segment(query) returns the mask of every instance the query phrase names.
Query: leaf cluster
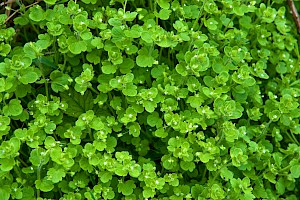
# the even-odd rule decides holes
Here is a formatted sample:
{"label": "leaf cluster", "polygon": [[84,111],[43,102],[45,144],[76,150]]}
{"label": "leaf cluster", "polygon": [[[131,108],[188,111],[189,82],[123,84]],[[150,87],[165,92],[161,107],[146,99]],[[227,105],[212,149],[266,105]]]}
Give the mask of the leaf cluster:
{"label": "leaf cluster", "polygon": [[62,200],[77,199],[122,199],[126,200],[149,199],[175,200],[192,199],[239,199],[243,200],[260,199],[280,199],[295,200],[299,197],[300,171],[300,113],[299,48],[296,28],[283,0],[266,1],[262,0],[148,0],[84,0],[80,1],[46,0],[30,6],[25,2],[17,1],[16,5],[20,12],[13,20],[13,27],[5,23],[7,16],[0,13],[0,199],[58,199]]}

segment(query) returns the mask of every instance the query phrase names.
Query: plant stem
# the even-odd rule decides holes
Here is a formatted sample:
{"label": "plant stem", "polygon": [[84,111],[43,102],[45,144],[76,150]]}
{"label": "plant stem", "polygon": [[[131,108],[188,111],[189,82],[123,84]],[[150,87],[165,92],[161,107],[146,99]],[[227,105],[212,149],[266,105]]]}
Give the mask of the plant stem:
{"label": "plant stem", "polygon": [[288,136],[290,140],[297,144],[299,147],[300,145],[298,141],[292,133],[288,133],[287,131],[287,136]]}
{"label": "plant stem", "polygon": [[48,80],[44,78],[45,80],[45,88],[47,100],[49,101],[49,93]]}
{"label": "plant stem", "polygon": [[287,0],[289,6],[293,16],[293,18],[295,22],[298,29],[298,33],[300,33],[300,20],[299,15],[297,11],[297,9],[295,5],[293,0]]}
{"label": "plant stem", "polygon": [[293,138],[295,143],[299,146],[300,146],[300,144],[297,139],[293,133],[291,133],[292,138]]}
{"label": "plant stem", "polygon": [[[40,171],[41,167],[40,164],[37,168],[37,179],[39,182],[41,178]],[[37,189],[37,200],[40,196],[40,191],[41,190]]]}
{"label": "plant stem", "polygon": [[13,168],[16,174],[17,174],[20,179],[24,179],[23,178],[21,174],[20,170],[15,164]]}
{"label": "plant stem", "polygon": [[64,54],[64,61],[63,66],[61,70],[63,72],[64,72],[67,60],[66,54]]}
{"label": "plant stem", "polygon": [[[42,76],[45,82],[45,91],[48,102],[49,100],[49,92],[48,81],[45,77],[43,73],[42,74]],[[40,59],[41,58],[38,59],[39,63],[39,67],[41,71],[42,73],[43,72],[42,67],[42,63]]]}
{"label": "plant stem", "polygon": [[53,46],[55,54],[54,59],[55,64],[57,67],[58,63],[58,55],[59,57],[58,52],[56,41],[57,41],[56,35],[54,38],[54,42]]}
{"label": "plant stem", "polygon": [[91,129],[88,130],[89,137],[90,137],[93,142],[94,138],[95,137],[93,137]]}
{"label": "plant stem", "polygon": [[92,90],[91,91],[98,95],[100,94],[98,91],[91,86],[91,87],[88,88]]}
{"label": "plant stem", "polygon": [[201,182],[201,183],[205,182],[205,177],[207,172],[207,168],[205,166],[205,168],[202,175]]}
{"label": "plant stem", "polygon": [[125,14],[126,10],[127,0],[125,0],[123,7],[124,12]]}
{"label": "plant stem", "polygon": [[34,31],[39,35],[40,34],[38,30],[32,22],[30,22],[31,25]]}
{"label": "plant stem", "polygon": [[227,30],[230,24],[231,21],[232,23],[236,16],[237,15],[235,15],[234,14],[226,26],[223,32],[225,33]]}

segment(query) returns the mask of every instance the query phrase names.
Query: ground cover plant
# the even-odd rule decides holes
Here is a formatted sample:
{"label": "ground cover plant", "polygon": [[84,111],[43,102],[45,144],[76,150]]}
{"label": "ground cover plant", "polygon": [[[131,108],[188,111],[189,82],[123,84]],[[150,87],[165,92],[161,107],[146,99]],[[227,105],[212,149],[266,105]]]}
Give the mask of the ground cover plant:
{"label": "ground cover plant", "polygon": [[281,199],[296,200],[300,194],[300,151],[299,98],[300,94],[298,38],[297,29],[287,4],[284,0],[137,0],[46,0],[42,1],[18,0],[1,3],[0,21],[0,200],[15,199],[53,199],[70,200],[123,199],[127,200],[150,199],[180,200],[185,199],[232,199],[250,200],[255,199]]}

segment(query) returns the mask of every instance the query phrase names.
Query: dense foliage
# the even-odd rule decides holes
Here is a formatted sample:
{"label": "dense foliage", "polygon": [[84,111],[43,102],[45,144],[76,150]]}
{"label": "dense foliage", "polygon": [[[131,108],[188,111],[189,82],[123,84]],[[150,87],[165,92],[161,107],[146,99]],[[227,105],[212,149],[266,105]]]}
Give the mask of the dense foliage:
{"label": "dense foliage", "polygon": [[299,98],[300,94],[298,37],[296,29],[285,0],[172,0],[61,0],[46,0],[35,3],[31,0],[13,2],[10,13],[16,12],[16,16],[8,18],[3,9],[0,18],[0,176],[0,199],[56,199],[67,200],[90,199],[123,199],[127,200],[150,199],[180,200],[185,199],[241,200],[262,199],[283,199],[296,200],[300,194],[300,122]]}

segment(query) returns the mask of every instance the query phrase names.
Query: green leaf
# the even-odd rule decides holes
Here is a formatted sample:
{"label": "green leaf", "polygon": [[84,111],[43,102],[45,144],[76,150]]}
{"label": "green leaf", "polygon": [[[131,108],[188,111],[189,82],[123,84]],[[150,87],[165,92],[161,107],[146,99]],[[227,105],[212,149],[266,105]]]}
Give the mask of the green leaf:
{"label": "green leaf", "polygon": [[93,99],[92,93],[89,91],[87,91],[82,95],[74,90],[72,89],[60,94],[62,101],[64,101],[67,103],[68,107],[68,108],[65,112],[67,115],[78,118],[82,113],[84,113],[89,110],[92,110],[94,106],[94,104],[92,100],[90,99]]}
{"label": "green leaf", "polygon": [[72,53],[76,55],[87,50],[87,46],[85,42],[83,41],[77,41],[73,42],[69,41],[71,42],[67,42],[70,43],[68,47],[68,48],[70,51]]}
{"label": "green leaf", "polygon": [[66,175],[65,171],[63,170],[65,169],[59,168],[50,168],[47,173],[48,179],[49,181],[50,179],[53,183],[57,183],[61,181],[62,181],[62,180]]}
{"label": "green leaf", "polygon": [[0,161],[0,169],[3,171],[8,172],[13,169],[13,168],[15,164],[15,162],[13,158],[1,158]]}
{"label": "green leaf", "polygon": [[276,184],[276,179],[275,175],[271,172],[266,172],[268,173],[264,173],[263,176],[263,177],[269,181],[274,184]]}
{"label": "green leaf", "polygon": [[119,64],[118,67],[121,73],[125,74],[130,73],[131,73],[131,69],[133,68],[135,63],[134,62],[132,59],[127,58],[123,60],[123,63]]}
{"label": "green leaf", "polygon": [[290,169],[291,175],[293,178],[299,178],[300,176],[300,164],[295,164],[297,165],[293,165]]}
{"label": "green leaf", "polygon": [[25,70],[21,70],[20,73],[19,81],[24,84],[27,85],[25,84],[33,83],[37,81],[39,79],[40,75],[35,72],[32,68],[28,68]]}
{"label": "green leaf", "polygon": [[280,177],[282,178],[278,178],[280,179],[276,182],[275,186],[278,193],[282,195],[283,194],[285,193],[285,185],[284,178]]}
{"label": "green leaf", "polygon": [[159,11],[160,12],[155,15],[162,20],[168,20],[170,16],[172,11],[168,9],[162,9]]}
{"label": "green leaf", "polygon": [[36,188],[44,192],[50,192],[54,187],[53,183],[49,180],[48,180],[45,178],[41,180],[36,180],[35,182]]}
{"label": "green leaf", "polygon": [[5,79],[4,78],[0,78],[0,92],[4,92],[5,90]]}
{"label": "green leaf", "polygon": [[48,162],[49,159],[43,150],[39,149],[35,148],[37,149],[32,150],[30,153],[29,161],[35,166],[39,166],[44,164]]}
{"label": "green leaf", "polygon": [[93,36],[91,32],[87,30],[86,29],[83,33],[82,31],[80,35],[81,39],[85,40],[89,40],[93,38]]}
{"label": "green leaf", "polygon": [[186,5],[182,6],[183,8],[184,13],[184,17],[188,19],[196,19],[199,15],[200,14],[199,7],[196,5],[189,5],[185,6]]}
{"label": "green leaf", "polygon": [[154,58],[151,55],[146,48],[141,48],[143,49],[139,50],[138,55],[136,58],[136,62],[138,66],[143,67],[150,67],[152,66],[154,62]]}
{"label": "green leaf", "polygon": [[92,45],[98,49],[104,48],[103,47],[103,43],[101,39],[102,38],[96,37],[95,38],[91,40],[91,45]]}
{"label": "green leaf", "polygon": [[137,94],[137,86],[136,86],[132,84],[126,84],[125,88],[123,89],[122,90],[123,94],[127,96],[136,96]]}
{"label": "green leaf", "polygon": [[145,108],[146,111],[150,113],[152,113],[155,109],[157,105],[155,102],[149,101],[144,101],[143,104]]}
{"label": "green leaf", "polygon": [[152,126],[150,127],[155,127],[155,125],[158,129],[159,128],[162,126],[163,122],[161,118],[159,116],[158,112],[155,112],[151,113],[149,116],[148,114],[147,121],[148,125]]}
{"label": "green leaf", "polygon": [[148,43],[152,43],[153,42],[152,38],[151,33],[147,32],[148,31],[143,31],[141,34],[141,36],[142,40],[143,40]]}
{"label": "green leaf", "polygon": [[139,137],[141,128],[139,124],[135,122],[131,123],[130,122],[129,129],[129,134],[133,136],[134,137]]}
{"label": "green leaf", "polygon": [[2,185],[0,188],[0,200],[9,200],[10,198],[11,191],[11,187],[7,185]]}
{"label": "green leaf", "polygon": [[36,5],[30,8],[29,18],[34,21],[37,22],[39,22],[45,19],[45,14],[43,13],[45,13],[41,6],[40,5]]}
{"label": "green leaf", "polygon": [[86,57],[89,62],[94,64],[95,65],[100,63],[100,51],[98,50],[94,50],[94,51],[87,53]]}
{"label": "green leaf", "polygon": [[165,128],[160,127],[162,128],[157,129],[154,133],[155,136],[160,138],[164,138],[168,136],[168,133],[163,129]]}
{"label": "green leaf", "polygon": [[204,163],[210,162],[208,161],[212,159],[213,159],[213,155],[209,154],[211,153],[206,153],[200,152],[199,156],[201,161]]}
{"label": "green leaf", "polygon": [[[56,142],[54,138],[50,136],[46,136],[48,137],[46,138],[44,143],[46,148],[46,149],[50,149],[56,146]],[[18,134],[19,136],[19,137],[23,135],[25,132],[26,134],[25,130],[18,129],[18,131],[14,134]]]}
{"label": "green leaf", "polygon": [[123,17],[124,17],[124,20],[129,21],[133,21],[136,17],[138,13],[136,12],[129,12],[127,11]]}
{"label": "green leaf", "polygon": [[158,0],[157,2],[160,7],[164,9],[168,9],[170,6],[169,2],[171,1],[169,0]]}
{"label": "green leaf", "polygon": [[104,183],[105,183],[109,182],[112,178],[113,173],[111,172],[106,171],[102,172],[99,172],[99,176],[101,181]]}
{"label": "green leaf", "polygon": [[217,27],[218,23],[214,18],[210,18],[204,22],[205,26],[210,30],[217,30],[218,26]]}
{"label": "green leaf", "polygon": [[147,187],[145,189],[144,187],[143,193],[143,197],[146,198],[154,197],[155,193],[155,190]]}
{"label": "green leaf", "polygon": [[90,124],[90,127],[95,130],[103,130],[104,129],[104,125],[101,119],[97,117],[95,118],[94,118]]}
{"label": "green leaf", "polygon": [[140,176],[142,168],[141,167],[139,164],[134,164],[130,169],[129,174],[131,175],[129,176],[135,177],[136,177],[136,178]]}
{"label": "green leaf", "polygon": [[70,76],[61,72],[61,71],[56,70],[52,72],[51,72],[50,76],[51,82],[51,87],[53,91],[59,93],[57,92],[62,92],[69,89],[69,86],[72,81],[73,81]]}
{"label": "green leaf", "polygon": [[116,145],[117,147],[117,139],[114,137],[108,137],[107,140],[106,145],[108,146],[104,149],[106,149],[108,153],[114,152],[115,150]]}
{"label": "green leaf", "polygon": [[16,99],[11,99],[13,100],[10,100],[9,104],[3,107],[3,111],[6,116],[16,116],[20,115],[23,111],[23,108],[21,104],[21,101]]}
{"label": "green leaf", "polygon": [[193,162],[188,162],[183,160],[181,161],[180,162],[180,166],[184,171],[188,171],[192,172],[196,167],[195,163]]}
{"label": "green leaf", "polygon": [[233,174],[227,167],[223,167],[220,172],[221,177],[225,180],[227,181],[233,178]]}
{"label": "green leaf", "polygon": [[57,0],[45,0],[45,4],[46,3],[50,5],[54,5],[55,4]]}
{"label": "green leaf", "polygon": [[132,194],[133,193],[133,189],[136,188],[136,187],[133,180],[129,180],[123,183],[121,181],[118,185],[118,192],[122,192],[123,195],[127,196]]}

